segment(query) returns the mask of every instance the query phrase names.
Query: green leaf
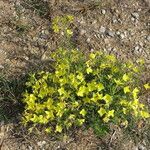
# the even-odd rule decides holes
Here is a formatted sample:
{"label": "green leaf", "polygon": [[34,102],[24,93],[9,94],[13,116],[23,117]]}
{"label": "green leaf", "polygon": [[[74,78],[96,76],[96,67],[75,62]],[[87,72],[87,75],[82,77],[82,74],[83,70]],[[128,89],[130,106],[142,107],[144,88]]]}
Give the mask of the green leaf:
{"label": "green leaf", "polygon": [[76,108],[77,107],[79,106],[79,102],[76,101],[72,103],[72,106]]}
{"label": "green leaf", "polygon": [[86,97],[82,99],[84,100],[83,101],[86,103],[90,103],[90,98]]}
{"label": "green leaf", "polygon": [[73,120],[77,117],[73,114],[70,114],[68,118],[68,119]]}
{"label": "green leaf", "polygon": [[110,112],[109,110],[107,116],[110,117],[114,117],[114,110],[111,110]]}
{"label": "green leaf", "polygon": [[108,94],[106,94],[103,98],[106,102],[106,104],[108,104],[112,101],[112,97]]}
{"label": "green leaf", "polygon": [[67,17],[71,23],[74,19],[74,16],[70,15],[67,15]]}
{"label": "green leaf", "polygon": [[116,62],[116,57],[113,55],[107,55],[106,57],[109,61]]}
{"label": "green leaf", "polygon": [[96,56],[96,54],[92,53],[90,55],[91,60],[92,58],[93,60]]}
{"label": "green leaf", "polygon": [[90,92],[91,92],[95,90],[96,88],[96,82],[90,82],[92,83],[87,83],[89,93]]}
{"label": "green leaf", "polygon": [[35,94],[30,94],[29,96],[29,100],[32,104],[32,101],[34,103],[37,98],[33,95]]}
{"label": "green leaf", "polygon": [[59,89],[58,90],[59,94],[61,95],[65,95],[65,93],[66,93],[64,88],[62,87]]}
{"label": "green leaf", "polygon": [[66,102],[61,102],[57,103],[57,106],[59,106],[59,108],[64,109],[66,106]]}
{"label": "green leaf", "polygon": [[84,110],[86,109],[82,109],[80,112],[80,114],[84,117],[85,116],[87,112]]}
{"label": "green leaf", "polygon": [[130,79],[128,75],[126,74],[124,74],[123,77],[123,79],[125,82],[129,80]]}
{"label": "green leaf", "polygon": [[58,25],[54,24],[56,25],[53,25],[53,29],[55,33],[59,33],[60,29]]}
{"label": "green leaf", "polygon": [[78,96],[83,97],[86,92],[87,88],[85,86],[81,86],[79,89],[79,91],[77,93]]}
{"label": "green leaf", "polygon": [[140,111],[142,117],[145,118],[149,118],[150,116],[150,114],[148,112],[144,111]]}
{"label": "green leaf", "polygon": [[98,111],[98,114],[102,117],[105,113],[106,115],[106,110],[105,109],[101,107]]}
{"label": "green leaf", "polygon": [[72,35],[73,34],[72,30],[68,29],[67,28],[66,32],[68,35]]}
{"label": "green leaf", "polygon": [[87,74],[89,74],[93,72],[92,68],[90,67],[89,66],[86,70]]}
{"label": "green leaf", "polygon": [[46,115],[47,120],[48,119],[52,119],[53,120],[54,119],[54,115],[52,111],[45,111]]}
{"label": "green leaf", "polygon": [[77,79],[78,79],[82,82],[84,79],[84,77],[82,73],[80,73],[77,75]]}
{"label": "green leaf", "polygon": [[150,89],[150,87],[149,83],[145,84],[144,85],[144,86],[146,90]]}
{"label": "green leaf", "polygon": [[132,94],[133,93],[134,100],[135,99],[137,99],[137,96],[139,92],[139,89],[137,87],[133,90]]}
{"label": "green leaf", "polygon": [[115,83],[118,85],[122,85],[123,84],[121,80],[120,79],[116,80],[118,79],[114,79]]}
{"label": "green leaf", "polygon": [[100,84],[97,84],[98,91],[100,91],[104,89],[104,87],[102,83],[98,83]]}
{"label": "green leaf", "polygon": [[124,92],[125,94],[130,92],[130,88],[131,87],[127,86],[125,87],[124,88]]}
{"label": "green leaf", "polygon": [[85,119],[77,119],[77,123],[79,126],[83,125],[83,124],[85,121]]}
{"label": "green leaf", "polygon": [[51,133],[52,131],[51,127],[49,127],[44,130],[48,133]]}
{"label": "green leaf", "polygon": [[62,131],[62,126],[60,125],[56,125],[56,129],[55,132],[57,132],[61,133]]}
{"label": "green leaf", "polygon": [[105,123],[109,122],[110,118],[109,120],[109,116],[108,118],[107,116],[103,118],[103,120]]}

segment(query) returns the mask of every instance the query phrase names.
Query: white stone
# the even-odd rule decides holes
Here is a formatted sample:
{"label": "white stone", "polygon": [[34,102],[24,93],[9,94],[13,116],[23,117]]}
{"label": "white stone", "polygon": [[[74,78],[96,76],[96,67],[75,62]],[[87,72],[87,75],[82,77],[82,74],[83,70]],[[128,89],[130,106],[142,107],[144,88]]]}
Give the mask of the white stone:
{"label": "white stone", "polygon": [[101,26],[100,28],[100,32],[103,33],[105,33],[106,29],[105,27]]}
{"label": "white stone", "polygon": [[3,67],[0,63],[0,69],[4,69],[4,65]]}
{"label": "white stone", "polygon": [[140,47],[137,45],[136,47],[135,45],[135,49],[134,47],[135,51],[138,51]]}
{"label": "white stone", "polygon": [[120,35],[120,31],[117,31],[116,34],[119,35]]}
{"label": "white stone", "polygon": [[147,38],[147,41],[150,41],[150,36],[147,36],[146,40]]}
{"label": "white stone", "polygon": [[132,12],[132,16],[137,19],[139,19],[139,14],[136,12],[134,12],[133,14]]}
{"label": "white stone", "polygon": [[108,31],[108,35],[111,37],[114,37],[114,32],[112,31]]}
{"label": "white stone", "polygon": [[89,37],[86,41],[89,43],[91,41]]}
{"label": "white stone", "polygon": [[86,30],[82,29],[81,28],[80,34],[83,35],[86,33]]}
{"label": "white stone", "polygon": [[126,38],[125,37],[125,36],[122,32],[120,35],[121,40],[122,39]]}
{"label": "white stone", "polygon": [[106,10],[104,8],[103,10],[102,8],[101,13],[105,15],[106,14]]}

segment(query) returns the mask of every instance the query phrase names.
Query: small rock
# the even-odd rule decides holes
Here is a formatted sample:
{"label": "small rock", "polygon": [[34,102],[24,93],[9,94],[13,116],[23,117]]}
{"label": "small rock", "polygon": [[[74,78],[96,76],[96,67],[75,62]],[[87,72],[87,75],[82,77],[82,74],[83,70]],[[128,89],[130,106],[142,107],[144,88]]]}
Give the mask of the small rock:
{"label": "small rock", "polygon": [[4,69],[4,66],[0,64],[0,69]]}
{"label": "small rock", "polygon": [[133,17],[131,17],[131,21],[135,21],[135,18]]}
{"label": "small rock", "polygon": [[44,34],[41,34],[40,37],[42,39],[46,39],[44,40],[48,39],[48,35]]}
{"label": "small rock", "polygon": [[44,61],[49,59],[49,56],[46,52],[42,55],[41,60]]}
{"label": "small rock", "polygon": [[134,50],[137,51],[141,48],[137,45],[138,46],[135,46]]}
{"label": "small rock", "polygon": [[61,32],[61,35],[64,36],[64,32]]}
{"label": "small rock", "polygon": [[103,33],[105,33],[106,29],[105,27],[101,26],[100,28],[100,32]]}
{"label": "small rock", "polygon": [[97,20],[95,20],[91,23],[94,24],[98,23],[97,22]]}
{"label": "small rock", "polygon": [[142,47],[145,45],[141,42],[139,42],[139,45]]}
{"label": "small rock", "polygon": [[133,150],[138,150],[138,148],[139,147],[135,146],[134,145]]}
{"label": "small rock", "polygon": [[10,59],[8,59],[4,60],[8,63],[10,62]]}
{"label": "small rock", "polygon": [[46,143],[46,141],[40,141],[36,143],[38,144],[37,145],[41,147],[43,147]]}
{"label": "small rock", "polygon": [[128,33],[129,32],[125,31],[124,32],[125,37],[127,37]]}
{"label": "small rock", "polygon": [[119,17],[117,21],[121,24],[122,24],[122,21]]}
{"label": "small rock", "polygon": [[146,149],[143,145],[139,144],[138,146],[138,150],[146,150]]}
{"label": "small rock", "polygon": [[109,30],[107,33],[109,35],[107,36],[114,37],[114,32]]}
{"label": "small rock", "polygon": [[116,34],[119,35],[120,35],[120,31],[117,31]]}
{"label": "small rock", "polygon": [[33,147],[29,146],[28,147],[29,150],[33,150]]}
{"label": "small rock", "polygon": [[139,19],[139,14],[137,12],[133,12],[135,13],[132,13],[132,15],[135,19]]}
{"label": "small rock", "polygon": [[106,14],[106,10],[104,9],[102,9],[101,12],[104,16]]}
{"label": "small rock", "polygon": [[114,18],[112,21],[113,23],[117,23],[118,21],[118,20]]}
{"label": "small rock", "polygon": [[47,30],[46,30],[43,32],[47,35],[49,35],[49,31]]}
{"label": "small rock", "polygon": [[89,38],[86,40],[88,44],[89,42],[90,44],[90,38]]}
{"label": "small rock", "polygon": [[81,28],[80,34],[83,35],[86,33],[86,30],[82,29]]}
{"label": "small rock", "polygon": [[121,40],[122,39],[126,38],[125,37],[125,36],[122,32],[120,35]]}
{"label": "small rock", "polygon": [[147,41],[150,41],[150,36],[148,36],[146,37]]}
{"label": "small rock", "polygon": [[142,51],[142,48],[139,48],[138,52],[141,53],[142,53],[143,49]]}

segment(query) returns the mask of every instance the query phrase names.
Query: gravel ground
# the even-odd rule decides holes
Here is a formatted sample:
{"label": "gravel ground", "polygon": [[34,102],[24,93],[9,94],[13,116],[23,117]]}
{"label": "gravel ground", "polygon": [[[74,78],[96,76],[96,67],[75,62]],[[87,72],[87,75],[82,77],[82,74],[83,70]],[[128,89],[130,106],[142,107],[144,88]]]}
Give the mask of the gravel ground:
{"label": "gravel ground", "polygon": [[[150,0],[99,0],[32,0],[1,0],[0,3],[0,71],[4,73],[9,77],[19,77],[19,76],[35,70],[39,70],[47,68],[47,64],[49,63],[49,56],[50,52],[58,48],[61,41],[64,40],[62,36],[56,35],[51,28],[51,20],[56,16],[66,14],[74,15],[75,19],[73,26],[73,34],[72,41],[77,48],[85,51],[99,50],[103,50],[109,53],[113,53],[117,55],[117,57],[121,57],[128,60],[129,58],[135,60],[140,57],[145,58],[147,68],[150,68]],[[42,149],[73,150],[77,149],[78,150],[114,149],[127,150],[148,150],[147,139],[146,139],[135,144],[132,139],[122,137],[120,129],[117,129],[115,135],[112,137],[113,134],[108,137],[106,141],[103,141],[96,138],[91,132],[83,134],[79,130],[75,139],[68,139],[69,143],[53,141],[49,142],[47,137],[43,136],[43,138],[39,137],[35,137],[31,140],[21,128],[18,132],[13,130],[17,123],[13,123],[5,124],[1,123],[0,134],[1,141],[4,141],[0,149],[5,150],[9,149],[11,150]],[[113,143],[108,144],[111,138],[113,138]],[[149,78],[149,74],[147,71],[147,81]]]}

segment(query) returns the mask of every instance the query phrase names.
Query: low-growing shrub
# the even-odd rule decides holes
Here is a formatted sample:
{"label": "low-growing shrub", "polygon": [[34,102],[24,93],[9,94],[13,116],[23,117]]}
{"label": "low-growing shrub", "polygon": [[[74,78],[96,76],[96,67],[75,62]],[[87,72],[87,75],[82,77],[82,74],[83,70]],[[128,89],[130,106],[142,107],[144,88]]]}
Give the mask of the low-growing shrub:
{"label": "low-growing shrub", "polygon": [[[50,55],[54,61],[52,65],[54,72],[44,72],[44,71],[30,75],[29,81],[26,83],[27,87],[23,101],[25,104],[25,108],[23,120],[24,124],[42,125],[45,129],[46,132],[53,133],[66,131],[72,127],[76,127],[86,125],[94,128],[95,131],[102,133],[106,131],[107,126],[110,122],[118,125],[123,124],[128,125],[130,118],[141,119],[145,119],[150,117],[148,112],[146,106],[139,101],[140,90],[144,87],[139,86],[140,77],[140,73],[142,70],[142,61],[137,62],[137,65],[132,63],[131,61],[125,62],[116,59],[115,55],[110,55],[97,51],[86,55],[77,50],[68,50],[60,49]],[[149,84],[143,85],[146,89],[150,88]]]}

